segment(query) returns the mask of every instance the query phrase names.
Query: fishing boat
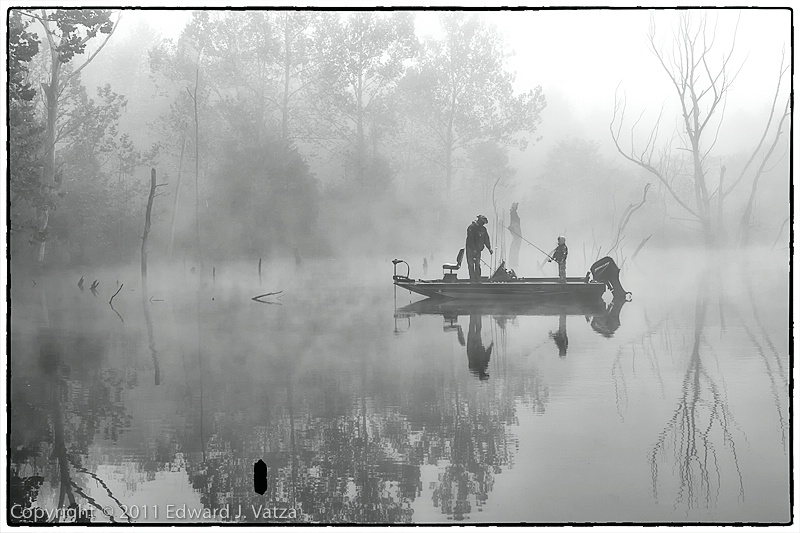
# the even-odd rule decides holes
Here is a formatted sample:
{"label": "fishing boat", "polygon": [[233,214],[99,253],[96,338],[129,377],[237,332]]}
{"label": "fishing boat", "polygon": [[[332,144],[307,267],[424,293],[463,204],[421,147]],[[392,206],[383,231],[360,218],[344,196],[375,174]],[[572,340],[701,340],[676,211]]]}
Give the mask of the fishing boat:
{"label": "fishing boat", "polygon": [[[430,298],[462,299],[476,301],[512,301],[567,302],[599,300],[608,289],[615,298],[629,298],[631,293],[625,291],[619,280],[619,269],[611,257],[605,257],[595,262],[584,277],[568,277],[563,281],[556,277],[526,278],[518,278],[514,272],[506,269],[503,262],[491,276],[481,278],[480,282],[473,282],[468,279],[459,279],[455,271],[460,269],[465,249],[460,249],[456,262],[442,264],[443,274],[441,279],[429,280],[409,278],[410,268],[403,259],[393,259],[394,270],[393,281],[396,286]],[[406,275],[396,273],[399,264],[406,264]]]}

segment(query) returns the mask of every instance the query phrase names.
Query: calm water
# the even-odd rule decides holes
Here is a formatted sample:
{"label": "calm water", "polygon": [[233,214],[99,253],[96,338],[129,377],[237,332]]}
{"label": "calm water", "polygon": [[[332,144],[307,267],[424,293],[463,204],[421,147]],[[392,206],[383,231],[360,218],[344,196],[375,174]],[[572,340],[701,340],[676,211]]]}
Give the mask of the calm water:
{"label": "calm water", "polygon": [[[137,272],[62,272],[37,279],[25,272],[13,272],[11,333],[10,486],[12,516],[32,517],[61,510],[62,521],[75,519],[66,509],[92,510],[92,521],[173,523],[178,521],[445,522],[789,522],[789,300],[786,258],[778,255],[743,264],[680,266],[675,254],[623,269],[623,282],[635,297],[623,306],[521,307],[503,309],[427,307],[391,285],[391,262],[358,261],[358,268],[335,262],[303,265],[269,264],[261,281],[254,265],[217,265],[215,275],[176,271],[170,276],[154,265],[146,295]],[[263,496],[253,491],[253,464],[261,458],[268,467],[268,489]],[[95,297],[88,287],[96,277],[100,283]],[[283,290],[258,302],[252,296]],[[75,284],[82,274],[86,279],[83,292]]]}

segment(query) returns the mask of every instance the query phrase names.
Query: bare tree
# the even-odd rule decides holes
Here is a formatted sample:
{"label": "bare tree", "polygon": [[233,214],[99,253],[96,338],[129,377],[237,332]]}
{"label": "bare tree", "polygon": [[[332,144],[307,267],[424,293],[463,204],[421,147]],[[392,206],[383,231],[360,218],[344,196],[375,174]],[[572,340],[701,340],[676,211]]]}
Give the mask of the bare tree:
{"label": "bare tree", "polygon": [[745,176],[752,163],[760,156],[761,162],[754,172],[749,197],[740,221],[738,236],[739,242],[745,246],[748,242],[750,229],[754,213],[754,203],[760,179],[765,171],[768,164],[782,135],[785,119],[790,116],[790,96],[787,96],[782,113],[772,134],[772,141],[765,154],[761,155],[761,151],[765,141],[768,137],[775,117],[776,107],[779,99],[782,79],[789,68],[785,63],[785,52],[783,50],[778,78],[769,116],[760,140],[738,177],[727,191],[721,193],[720,200],[732,192]]}
{"label": "bare tree", "polygon": [[[711,190],[709,155],[716,145],[723,122],[728,94],[743,65],[734,66],[732,59],[736,45],[738,20],[728,47],[719,56],[716,27],[709,27],[706,14],[695,20],[690,12],[680,13],[670,51],[663,50],[656,42],[656,26],[652,18],[648,34],[649,47],[668,77],[677,97],[680,110],[679,126],[667,142],[659,142],[659,133],[664,117],[664,107],[649,131],[643,146],[637,146],[634,139],[642,114],[630,126],[630,148],[622,148],[622,128],[626,121],[626,98],[616,93],[613,116],[609,128],[617,150],[626,158],[657,177],[681,208],[700,224],[705,241],[709,244],[718,241],[723,225],[723,201],[741,181],[750,165],[760,152],[772,124],[780,90],[781,80],[786,70],[782,62],[778,81],[768,121],[762,138],[741,174],[728,188],[724,189],[725,166],[721,165],[717,190]],[[751,199],[758,187],[758,181],[781,135],[781,129],[789,105],[787,99],[787,108],[778,125],[772,145],[755,174]],[[745,215],[749,221],[752,214],[752,202],[749,202]],[[716,195],[716,213],[713,209]]]}

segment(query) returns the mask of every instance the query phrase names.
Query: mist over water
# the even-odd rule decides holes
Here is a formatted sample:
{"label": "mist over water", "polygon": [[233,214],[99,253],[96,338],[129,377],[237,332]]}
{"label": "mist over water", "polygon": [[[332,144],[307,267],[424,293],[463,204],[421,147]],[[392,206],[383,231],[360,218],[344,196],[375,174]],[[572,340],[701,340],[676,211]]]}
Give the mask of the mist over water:
{"label": "mist over water", "polygon": [[[53,510],[69,498],[114,507],[120,523],[120,506],[160,506],[160,518],[139,516],[132,522],[166,521],[166,502],[209,510],[243,506],[244,516],[211,520],[270,521],[253,513],[254,503],[301,509],[296,520],[320,522],[682,522],[783,522],[788,520],[788,273],[783,252],[755,251],[742,261],[676,253],[644,255],[623,269],[622,280],[634,298],[610,317],[606,305],[498,310],[424,310],[409,293],[392,289],[390,261],[360,257],[356,264],[264,262],[260,281],[255,263],[219,264],[215,273],[153,267],[145,305],[136,272],[96,270],[83,276],[100,281],[97,296],[77,287],[78,272],[60,272],[31,281],[14,275],[10,408],[12,503]],[[252,491],[252,464],[260,458],[269,466],[269,491],[262,497]],[[279,290],[262,304],[250,298]],[[124,286],[109,305],[118,278]]]}
{"label": "mist over water", "polygon": [[[10,522],[448,524],[489,523],[787,523],[791,518],[789,454],[790,218],[790,9],[384,10],[177,9],[7,9],[9,172],[9,492]],[[426,301],[393,284],[393,274],[438,281],[465,246],[466,229],[484,214],[493,253],[482,252],[484,277],[504,265],[520,277],[555,279],[560,266],[546,260],[562,235],[569,248],[566,291],[601,288],[581,282],[597,259],[612,257],[632,298],[574,302]],[[267,465],[265,494],[254,491],[254,464]],[[683,53],[707,59],[704,68],[681,72]],[[464,259],[456,275],[468,278]]]}

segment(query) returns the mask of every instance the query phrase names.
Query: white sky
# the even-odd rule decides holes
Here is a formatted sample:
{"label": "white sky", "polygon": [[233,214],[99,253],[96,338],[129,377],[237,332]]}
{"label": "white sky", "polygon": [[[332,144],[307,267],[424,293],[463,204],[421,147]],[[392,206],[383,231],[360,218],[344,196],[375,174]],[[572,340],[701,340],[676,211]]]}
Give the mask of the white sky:
{"label": "white sky", "polygon": [[[576,135],[597,139],[608,138],[607,126],[613,109],[615,89],[619,86],[628,98],[628,117],[647,111],[643,124],[651,123],[663,103],[676,101],[668,79],[647,46],[647,33],[652,15],[661,38],[669,41],[677,12],[670,9],[565,9],[512,11],[496,9],[481,11],[486,20],[496,26],[514,55],[508,59],[508,69],[516,73],[516,88],[525,92],[540,84],[549,103],[562,102],[561,109],[552,104],[546,112],[542,131],[560,121],[582,122],[585,131],[576,131]],[[726,121],[746,123],[746,116],[762,117],[771,100],[780,60],[781,51],[785,46],[788,62],[790,55],[790,13],[785,9],[716,9],[709,12],[709,25],[718,22],[719,54],[726,50],[738,18],[739,24],[734,61],[736,65],[745,64],[728,99]],[[134,9],[125,12],[117,35],[121,36],[135,28],[138,20],[144,19],[164,36],[176,38],[190,17],[193,2],[183,2],[181,11]],[[415,20],[419,37],[438,34],[437,11],[420,10]],[[741,132],[728,129],[722,134],[738,136],[732,144],[752,145],[752,140],[741,136]],[[158,3],[141,2],[128,7],[173,7],[177,2],[162,1]],[[270,3],[229,0],[226,5],[251,7],[255,4],[268,7]],[[98,0],[97,6],[120,7],[103,0]],[[345,5],[370,7],[365,2],[350,2]],[[563,116],[563,105],[568,105],[571,117]],[[315,2],[314,7],[326,7],[327,3]],[[471,2],[462,2],[457,6],[469,6]],[[402,6],[402,1],[391,4]]]}
{"label": "white sky", "polygon": [[[566,96],[573,105],[576,114],[591,113],[600,106],[607,108],[613,103],[614,90],[620,82],[630,98],[644,94],[648,103],[670,97],[664,74],[648,49],[646,37],[652,15],[662,37],[668,39],[675,17],[675,10],[564,9],[560,10],[491,11],[483,12],[486,19],[497,27],[514,54],[509,60],[509,69],[517,73],[517,88],[526,90],[542,84],[545,92],[556,90]],[[781,49],[785,46],[789,59],[790,15],[787,10],[753,9],[725,9],[710,11],[709,24],[717,18],[720,45],[729,43],[733,28],[739,18],[736,58],[738,64],[745,63],[729,102],[730,108],[745,107],[770,98],[780,60]],[[190,12],[141,11],[125,13],[127,26],[132,27],[135,18],[144,17],[166,37],[177,37]],[[436,11],[419,11],[417,18],[417,31],[420,36],[437,35]]]}
{"label": "white sky", "polygon": [[[546,132],[560,119],[583,122],[585,131],[575,131],[576,135],[610,142],[607,128],[613,107],[615,90],[618,86],[628,97],[628,117],[647,111],[642,124],[651,124],[662,105],[674,103],[676,98],[666,75],[648,48],[647,35],[651,16],[657,25],[657,38],[669,41],[677,16],[675,10],[623,9],[571,9],[510,11],[497,9],[482,11],[483,16],[499,30],[513,54],[508,61],[508,69],[516,73],[516,86],[519,91],[527,91],[540,84],[548,101],[568,102],[571,117],[554,116],[561,112],[552,106],[546,113],[541,131]],[[790,14],[787,10],[763,9],[716,9],[708,12],[709,27],[717,23],[717,54],[726,53],[738,19],[737,43],[733,63],[744,66],[728,98],[725,124],[745,123],[748,116],[762,117],[771,100],[780,63],[782,47],[786,49],[786,62],[790,60]],[[189,9],[182,11],[127,11],[120,32],[135,26],[137,18],[144,18],[166,37],[177,37],[190,15]],[[438,35],[437,11],[423,10],[416,14],[417,33],[421,37]],[[722,139],[733,149],[752,146],[759,134],[727,128],[721,134],[736,138]]]}

